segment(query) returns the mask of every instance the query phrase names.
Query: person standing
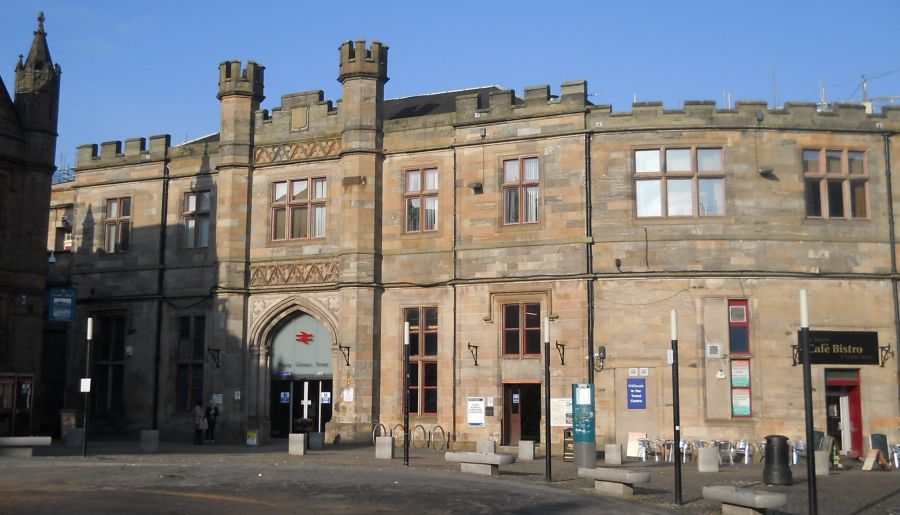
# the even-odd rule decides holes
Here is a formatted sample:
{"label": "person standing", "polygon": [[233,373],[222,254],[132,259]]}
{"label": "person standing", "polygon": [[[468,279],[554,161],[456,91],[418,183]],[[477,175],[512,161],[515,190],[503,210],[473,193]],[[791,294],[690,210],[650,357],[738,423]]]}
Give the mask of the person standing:
{"label": "person standing", "polygon": [[214,443],[215,430],[217,419],[219,412],[218,408],[215,402],[211,402],[209,406],[206,408],[205,417],[207,426],[206,433],[206,441],[209,443]]}
{"label": "person standing", "polygon": [[207,425],[204,411],[202,405],[202,401],[197,400],[193,409],[194,421],[194,445],[202,445],[203,441],[203,433],[206,426]]}

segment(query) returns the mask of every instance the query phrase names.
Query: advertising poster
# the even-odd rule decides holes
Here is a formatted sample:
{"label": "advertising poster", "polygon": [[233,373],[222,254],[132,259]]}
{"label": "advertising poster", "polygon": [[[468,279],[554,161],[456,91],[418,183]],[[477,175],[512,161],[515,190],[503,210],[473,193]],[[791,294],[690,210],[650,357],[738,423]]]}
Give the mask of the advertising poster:
{"label": "advertising poster", "polygon": [[736,388],[732,390],[732,415],[739,417],[747,417],[751,415],[751,397],[749,388]]}
{"label": "advertising poster", "polygon": [[468,427],[484,427],[485,423],[485,397],[467,397],[467,423]]}
{"label": "advertising poster", "polygon": [[571,398],[551,398],[551,427],[568,427],[572,426],[573,415]]}
{"label": "advertising poster", "polygon": [[731,364],[731,375],[732,387],[750,388],[750,360],[733,360]]}

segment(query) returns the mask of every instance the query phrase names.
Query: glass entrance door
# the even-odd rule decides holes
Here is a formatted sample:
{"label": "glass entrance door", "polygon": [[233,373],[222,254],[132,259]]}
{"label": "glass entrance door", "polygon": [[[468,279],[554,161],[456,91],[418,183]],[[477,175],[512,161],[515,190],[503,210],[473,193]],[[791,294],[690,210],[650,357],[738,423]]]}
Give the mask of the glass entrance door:
{"label": "glass entrance door", "polygon": [[271,438],[287,438],[290,433],[324,432],[325,424],[331,420],[332,414],[332,379],[300,379],[298,380],[276,380],[272,382],[270,406],[271,406]]}
{"label": "glass entrance door", "polygon": [[536,442],[540,442],[541,403],[541,384],[523,384],[504,384],[504,393],[503,445],[518,445],[520,440],[530,440]]}

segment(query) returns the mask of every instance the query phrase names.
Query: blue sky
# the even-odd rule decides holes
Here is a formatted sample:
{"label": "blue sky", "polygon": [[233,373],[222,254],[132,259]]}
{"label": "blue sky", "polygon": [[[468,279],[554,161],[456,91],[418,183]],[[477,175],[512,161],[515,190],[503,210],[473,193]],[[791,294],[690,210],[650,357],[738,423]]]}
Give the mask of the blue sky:
{"label": "blue sky", "polygon": [[252,59],[266,66],[266,108],[277,107],[284,93],[321,89],[329,100],[339,99],[337,47],[347,39],[376,39],[390,45],[388,98],[496,84],[521,92],[528,86],[547,84],[558,94],[560,82],[587,79],[592,103],[612,104],[615,111],[628,111],[633,101],[661,101],[670,109],[687,100],[714,100],[723,107],[728,92],[732,100],[757,99],[774,103],[773,83],[779,101],[817,101],[821,80],[831,101],[860,100],[860,75],[870,76],[869,96],[900,96],[900,41],[897,37],[900,3],[892,0],[747,2],[709,1],[626,1],[511,2],[499,1],[407,2],[343,0],[339,2],[277,1],[152,1],[0,0],[0,74],[8,88],[13,88],[16,56],[28,53],[38,11],[44,10],[51,55],[63,68],[58,164],[74,164],[75,148],[82,144],[169,133],[174,143],[218,131],[217,64],[226,59]]}

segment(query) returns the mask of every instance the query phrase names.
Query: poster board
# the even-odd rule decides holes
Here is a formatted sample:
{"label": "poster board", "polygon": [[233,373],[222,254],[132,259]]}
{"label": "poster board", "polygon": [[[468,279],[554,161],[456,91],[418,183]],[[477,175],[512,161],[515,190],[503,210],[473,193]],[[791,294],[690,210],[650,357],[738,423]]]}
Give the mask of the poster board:
{"label": "poster board", "polygon": [[485,427],[485,397],[467,397],[467,427]]}
{"label": "poster board", "polygon": [[647,437],[647,432],[629,432],[627,437],[626,454],[627,457],[640,457],[640,444],[639,440]]}
{"label": "poster board", "polygon": [[572,398],[551,398],[551,427],[568,427],[572,426],[573,420]]}

